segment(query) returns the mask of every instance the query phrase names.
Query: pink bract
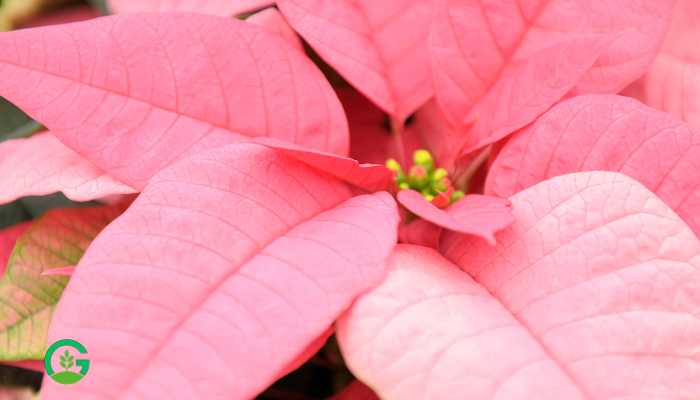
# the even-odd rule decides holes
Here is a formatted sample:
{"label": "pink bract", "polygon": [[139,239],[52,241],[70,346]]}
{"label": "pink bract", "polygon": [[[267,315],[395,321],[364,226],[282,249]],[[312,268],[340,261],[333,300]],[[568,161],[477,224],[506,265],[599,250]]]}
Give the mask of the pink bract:
{"label": "pink bract", "polygon": [[444,232],[439,253],[429,248],[405,245],[397,247],[390,260],[389,276],[381,286],[364,296],[340,322],[338,336],[346,361],[354,373],[385,399],[451,399],[457,393],[468,394],[469,399],[535,399],[687,398],[700,390],[695,369],[700,326],[694,314],[700,305],[699,240],[674,212],[640,184],[618,173],[594,172],[567,175],[548,180],[511,197],[517,223],[498,235],[499,243],[495,248],[480,240],[455,233]]}
{"label": "pink bract", "polygon": [[40,133],[26,139],[18,139],[0,143],[0,174],[3,178],[3,183],[0,187],[0,203],[7,203],[25,196],[47,195],[56,192],[63,192],[68,198],[78,201],[88,201],[111,195],[135,193],[136,190],[120,182],[106,174],[87,160],[60,142],[56,137],[49,133]]}
{"label": "pink bract", "polygon": [[430,75],[427,40],[433,8],[431,0],[332,0],[278,0],[277,4],[290,23],[318,53],[346,79],[381,108],[401,122],[432,96],[433,92]]}
{"label": "pink bract", "polygon": [[[253,24],[218,17],[193,14],[163,13],[106,17],[81,23],[4,33],[0,39],[0,70],[7,78],[0,83],[0,93],[46,126],[63,142],[107,173],[137,189],[142,189],[150,177],[179,158],[255,136],[268,136],[343,155],[348,153],[347,125],[341,106],[329,85],[311,62],[279,36]],[[37,43],[44,43],[43,50],[32,53],[15,52],[15,47],[27,50]],[[45,59],[57,60],[46,65]]]}
{"label": "pink bract", "polygon": [[700,156],[700,133],[672,115],[652,109],[632,99],[610,95],[590,95],[577,97],[558,105],[538,119],[535,123],[513,137],[503,148],[490,169],[485,190],[488,194],[506,197],[546,179],[571,172],[601,170],[618,171],[634,178],[654,192],[683,218],[696,233],[700,233],[700,196],[698,160]]}
{"label": "pink bract", "polygon": [[[95,395],[110,398],[133,396],[159,397],[164,394],[171,399],[214,398],[223,394],[231,398],[251,398],[276,380],[357,296],[377,284],[384,277],[384,262],[396,242],[398,215],[395,203],[387,193],[353,196],[347,185],[300,162],[259,145],[245,144],[221,148],[184,159],[158,174],[124,215],[109,226],[94,242],[80,262],[55,315],[51,333],[52,340],[70,335],[88,347],[95,366],[85,384],[69,388],[47,381],[43,396],[49,400],[67,395]],[[191,361],[204,356],[210,361],[191,370]],[[180,371],[190,369],[192,379],[180,379]],[[166,390],[160,382],[169,382]]]}

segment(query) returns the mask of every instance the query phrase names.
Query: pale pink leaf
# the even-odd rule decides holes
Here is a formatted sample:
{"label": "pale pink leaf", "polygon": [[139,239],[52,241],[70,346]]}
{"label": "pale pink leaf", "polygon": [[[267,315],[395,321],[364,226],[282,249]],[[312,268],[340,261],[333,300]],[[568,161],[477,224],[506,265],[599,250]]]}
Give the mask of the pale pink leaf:
{"label": "pale pink leaf", "polygon": [[59,139],[111,175],[139,190],[153,174],[181,157],[249,137],[267,136],[346,156],[348,149],[347,125],[341,105],[324,77],[307,58],[278,35],[258,26],[227,18],[185,13],[163,13],[112,16],[79,23],[4,33],[0,34],[0,93],[50,129]]}
{"label": "pale pink leaf", "polygon": [[246,19],[247,22],[261,26],[280,35],[287,40],[290,45],[302,51],[304,50],[302,42],[300,38],[287,22],[281,14],[276,8],[269,8],[254,14]]}
{"label": "pale pink leaf", "polygon": [[478,236],[495,245],[494,234],[513,223],[513,219],[510,201],[492,196],[474,195],[468,195],[445,210],[440,209],[425,199],[419,192],[412,190],[403,190],[398,193],[397,198],[400,203],[415,215],[441,227],[454,231]]}
{"label": "pale pink leaf", "polygon": [[359,188],[369,191],[389,190],[393,182],[393,173],[383,165],[373,164],[362,164],[355,160],[347,157],[342,157],[334,154],[321,152],[282,142],[267,138],[260,138],[253,141],[267,147],[275,149],[304,163],[320,171],[327,173]]}
{"label": "pale pink leaf", "polygon": [[571,99],[558,105],[542,116],[534,123],[517,134],[503,147],[491,168],[486,183],[485,192],[496,196],[507,197],[527,187],[554,176],[575,172],[599,170],[618,171],[634,178],[654,192],[683,218],[695,232],[700,233],[700,163],[700,134],[673,116],[650,108],[632,99],[611,95],[588,95]]}
{"label": "pale pink leaf", "polygon": [[111,195],[133,193],[137,191],[106,174],[90,162],[63,144],[52,133],[40,133],[26,139],[16,139],[0,143],[0,174],[2,181],[0,188],[0,203],[7,203],[25,196],[40,196],[62,191],[69,199],[77,201],[88,201]]}
{"label": "pale pink leaf", "polygon": [[[455,393],[468,393],[469,399],[552,399],[693,399],[700,390],[697,349],[700,344],[700,324],[695,316],[700,305],[700,241],[673,211],[642,185],[618,173],[592,172],[562,176],[539,184],[511,197],[517,223],[499,234],[496,248],[470,236],[444,231],[441,250],[446,258],[434,251],[416,247],[399,247],[390,261],[389,276],[382,285],[356,302],[339,326],[338,335],[343,353],[353,372],[385,399],[453,399]],[[457,270],[453,261],[467,273]]]}
{"label": "pale pink leaf", "polygon": [[432,96],[432,89],[427,42],[433,7],[432,0],[277,0],[278,7],[298,33],[333,67],[348,81],[386,112],[402,121]]}
{"label": "pale pink leaf", "polygon": [[[483,0],[438,0],[430,43],[436,94],[441,105],[452,122],[457,125],[473,122],[476,118],[489,120],[496,112],[500,129],[511,128],[515,122],[505,118],[512,114],[512,119],[533,118],[551,106],[571,88],[575,92],[617,92],[643,74],[659,47],[668,23],[673,0],[624,0],[612,2],[607,0],[578,1],[558,0],[537,0],[488,2]],[[528,73],[514,66],[530,61],[540,65],[538,73],[514,77],[510,75]],[[602,46],[582,47],[571,45],[581,39],[604,36]],[[547,96],[533,96],[533,89],[542,78],[551,82]],[[565,59],[562,49],[570,49],[569,60]],[[475,147],[483,138],[471,138]],[[504,85],[507,80],[521,83]],[[591,58],[593,49],[599,54]],[[527,112],[519,108],[524,106],[528,107]],[[539,85],[541,90],[548,86]]]}
{"label": "pale pink leaf", "polygon": [[[396,204],[387,192],[353,197],[347,184],[258,144],[239,144],[191,156],[156,175],[131,207],[96,239],[76,269],[52,322],[51,339],[70,336],[87,346],[92,362],[89,379],[68,388],[45,378],[42,399],[53,400],[69,395],[84,398],[128,398],[133,396],[175,399],[252,398],[279,377],[333,322],[355,297],[377,284],[385,276],[384,263],[396,241],[398,214]],[[181,371],[187,371],[188,379],[182,379]]]}
{"label": "pale pink leaf", "polygon": [[223,16],[229,16],[238,15],[257,10],[274,4],[274,0],[108,0],[110,10],[114,13],[170,12],[171,11],[186,12],[193,12]]}
{"label": "pale pink leaf", "polygon": [[700,37],[700,3],[696,0],[677,0],[674,10],[670,28],[660,52],[643,78],[635,84],[634,88],[637,92],[627,92],[651,106],[658,109],[676,114],[695,127],[700,128],[700,48],[698,44]]}

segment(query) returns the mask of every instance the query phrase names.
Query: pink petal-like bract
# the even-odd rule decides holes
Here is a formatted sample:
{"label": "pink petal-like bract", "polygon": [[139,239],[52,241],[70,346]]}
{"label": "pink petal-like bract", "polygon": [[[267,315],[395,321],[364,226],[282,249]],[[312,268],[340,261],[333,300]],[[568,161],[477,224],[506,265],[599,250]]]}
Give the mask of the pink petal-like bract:
{"label": "pink petal-like bract", "polygon": [[331,175],[364,190],[371,191],[388,190],[392,184],[393,180],[393,173],[383,165],[373,164],[361,164],[357,161],[351,158],[338,156],[334,154],[321,152],[282,142],[267,138],[260,138],[253,141],[267,147],[275,149],[304,163],[321,171]]}
{"label": "pink petal-like bract", "polygon": [[0,72],[5,77],[0,83],[0,94],[48,127],[59,139],[111,175],[137,189],[143,188],[148,179],[164,167],[185,156],[250,137],[267,136],[342,155],[348,152],[347,125],[342,108],[330,86],[312,62],[278,35],[255,25],[229,18],[183,13],[114,15],[80,23],[0,33]]}
{"label": "pink petal-like bract", "polygon": [[26,222],[18,224],[5,228],[0,231],[0,279],[4,276],[8,260],[14,248],[17,238],[24,233],[24,231],[32,224],[30,222]]}
{"label": "pink petal-like bract", "polygon": [[634,85],[641,91],[633,95],[647,104],[655,108],[676,114],[695,127],[700,128],[700,48],[698,44],[700,37],[700,2],[696,0],[677,0],[674,10],[670,28],[660,52],[655,59],[646,75]]}
{"label": "pink petal-like bract", "polygon": [[303,51],[303,45],[300,38],[287,22],[281,14],[276,8],[269,8],[254,14],[246,19],[246,22],[256,24],[280,35],[287,40],[290,45]]}
{"label": "pink petal-like bract", "polygon": [[40,196],[62,191],[69,199],[79,201],[88,201],[111,195],[133,193],[137,191],[106,174],[90,162],[62,143],[52,133],[40,133],[26,139],[16,139],[0,143],[0,174],[2,181],[0,188],[0,203],[7,203],[24,196]]}
{"label": "pink petal-like bract", "polygon": [[700,372],[696,367],[700,342],[700,323],[695,316],[700,305],[700,241],[676,214],[642,185],[618,173],[592,172],[557,177],[512,196],[516,223],[498,235],[499,244],[495,247],[470,236],[444,231],[441,252],[414,246],[399,246],[390,260],[389,276],[381,286],[359,299],[339,324],[338,337],[345,358],[354,374],[374,389],[383,400],[454,399],[457,392],[472,400],[527,400],[694,399],[700,391]]}
{"label": "pink petal-like bract", "polygon": [[278,6],[295,30],[333,67],[347,80],[381,108],[401,122],[433,95],[427,41],[434,6],[430,0],[277,0]]}
{"label": "pink petal-like bract", "polygon": [[[212,150],[181,160],[155,176],[129,209],[98,236],[79,264],[57,310],[52,325],[51,338],[71,337],[87,346],[92,362],[89,379],[69,388],[44,379],[42,400],[62,399],[66,396],[85,398],[250,399],[268,386],[319,338],[358,295],[378,284],[385,275],[385,261],[395,244],[399,216],[395,202],[387,192],[352,197],[350,186],[298,161],[256,144],[238,144]],[[182,371],[187,371],[188,379],[182,379]]]}
{"label": "pink petal-like bract", "polygon": [[167,11],[189,12],[193,12],[223,16],[229,16],[242,14],[266,7],[274,4],[274,0],[108,0],[110,10],[115,13],[169,12]]}
{"label": "pink petal-like bract", "polygon": [[575,172],[599,170],[618,171],[634,178],[654,192],[683,218],[700,235],[700,162],[700,134],[675,117],[648,107],[630,98],[611,95],[586,95],[568,100],[554,107],[535,122],[511,138],[500,152],[492,166],[487,179],[485,192],[496,196],[507,197],[536,183],[554,176]]}
{"label": "pink petal-like bract", "polygon": [[[512,0],[496,1],[474,0],[438,0],[430,41],[436,96],[450,119],[456,125],[482,121],[501,132],[492,133],[484,127],[471,134],[468,146],[477,147],[499,139],[516,125],[529,122],[571,90],[576,93],[599,92],[615,93],[642,75],[654,57],[668,25],[673,0],[601,0],[581,1],[559,0]],[[602,43],[594,45],[580,40],[602,37]],[[530,68],[516,67],[524,63],[533,63],[540,66]]]}
{"label": "pink petal-like bract", "polygon": [[403,190],[398,193],[397,198],[401,205],[416,215],[436,225],[454,231],[478,236],[495,245],[494,234],[512,224],[513,219],[510,201],[491,196],[475,195],[468,195],[445,210],[440,209],[427,201],[419,192],[412,190]]}

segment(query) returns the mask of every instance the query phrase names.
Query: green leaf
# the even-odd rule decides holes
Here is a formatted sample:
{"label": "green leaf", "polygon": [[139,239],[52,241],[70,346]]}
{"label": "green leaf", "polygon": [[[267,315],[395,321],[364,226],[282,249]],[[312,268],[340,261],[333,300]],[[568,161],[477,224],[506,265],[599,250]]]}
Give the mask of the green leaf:
{"label": "green leaf", "polygon": [[0,97],[0,141],[27,137],[39,130],[43,127],[12,104],[4,99]]}
{"label": "green leaf", "polygon": [[68,281],[69,277],[41,275],[46,270],[76,265],[93,239],[103,228],[123,211],[124,207],[120,205],[51,210],[42,217],[33,222],[27,231],[19,237],[8,262],[7,271],[0,281],[0,361],[12,361],[32,359],[42,359],[47,345],[47,332],[53,311]]}

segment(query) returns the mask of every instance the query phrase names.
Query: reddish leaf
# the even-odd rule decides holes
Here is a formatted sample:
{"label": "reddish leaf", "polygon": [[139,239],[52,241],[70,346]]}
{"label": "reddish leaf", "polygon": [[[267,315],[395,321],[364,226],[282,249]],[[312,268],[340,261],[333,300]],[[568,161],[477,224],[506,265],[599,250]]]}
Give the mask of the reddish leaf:
{"label": "reddish leaf", "polygon": [[385,111],[402,121],[432,96],[427,40],[431,16],[433,11],[432,0],[362,0],[277,0],[278,6],[295,30],[333,67],[347,80]]}
{"label": "reddish leaf", "polygon": [[330,400],[379,400],[375,393],[368,387],[359,381],[353,381],[342,391],[331,398]]}
{"label": "reddish leaf", "polygon": [[[390,260],[389,276],[380,287],[358,300],[339,325],[338,337],[345,358],[354,374],[374,388],[382,399],[450,399],[461,393],[474,400],[511,399],[690,399],[700,391],[697,348],[700,343],[700,323],[695,316],[700,304],[700,240],[664,203],[638,183],[617,173],[595,172],[557,177],[512,196],[516,224],[498,235],[499,243],[495,248],[473,237],[445,231],[441,248],[447,259],[434,251],[412,246],[399,246]],[[453,262],[468,273],[457,270]]]}
{"label": "reddish leaf", "polygon": [[676,114],[695,127],[700,128],[700,49],[697,44],[700,37],[700,2],[693,0],[677,0],[674,10],[670,28],[660,52],[647,73],[636,86],[637,93],[632,94],[647,104],[655,108]]}
{"label": "reddish leaf", "polygon": [[108,17],[80,23],[5,33],[0,35],[0,72],[7,78],[0,81],[0,93],[51,129],[57,137],[111,175],[138,189],[156,172],[181,157],[252,136],[268,136],[343,155],[347,154],[347,129],[341,106],[325,79],[306,57],[291,47],[278,35],[245,22],[204,15],[165,13]]}
{"label": "reddish leaf", "polygon": [[478,195],[469,195],[451,206],[446,210],[440,209],[427,201],[419,192],[412,190],[403,190],[398,193],[397,199],[405,207],[414,214],[441,227],[454,231],[478,236],[495,245],[494,234],[513,223],[510,202],[500,198]]}
{"label": "reddish leaf", "polygon": [[0,279],[4,276],[7,265],[7,262],[15,246],[17,238],[28,228],[30,224],[29,222],[25,222],[0,230]]}
{"label": "reddish leaf", "polygon": [[[613,2],[602,0],[573,2],[565,0],[545,0],[507,1],[487,4],[482,0],[439,0],[431,37],[436,95],[449,118],[457,125],[477,121],[478,126],[469,135],[466,152],[495,141],[530,122],[572,89],[576,92],[617,92],[641,75],[652,60],[665,32],[673,0],[624,0]],[[598,37],[599,45],[587,41]]]}
{"label": "reddish leaf", "polygon": [[[93,242],[68,286],[52,324],[51,338],[71,336],[88,347],[93,364],[89,379],[69,388],[46,380],[41,398],[49,400],[65,396],[123,398],[134,396],[176,399],[251,398],[270,384],[323,333],[356,296],[378,283],[384,277],[384,262],[396,242],[397,208],[388,193],[352,197],[347,185],[304,164],[258,145],[246,144],[221,148],[184,159],[155,176],[132,206]],[[181,379],[181,371],[187,371],[189,379]]]}
{"label": "reddish leaf", "polygon": [[78,6],[65,9],[61,9],[47,14],[41,15],[35,18],[31,19],[28,23],[23,25],[22,28],[36,27],[82,21],[92,19],[100,16],[96,10],[89,6],[85,5],[83,6]]}
{"label": "reddish leaf", "polygon": [[7,203],[25,196],[40,196],[62,191],[69,199],[79,201],[88,201],[111,195],[134,193],[136,190],[116,180],[97,168],[91,163],[64,145],[50,133],[41,133],[26,139],[11,140],[0,143],[0,174],[3,183],[0,187],[0,203]]}
{"label": "reddish leaf", "polygon": [[401,224],[399,227],[399,243],[414,244],[434,248],[438,248],[440,236],[442,232],[442,228],[424,219],[417,219],[405,224]]}
{"label": "reddish leaf", "polygon": [[192,12],[225,16],[229,16],[242,14],[256,10],[274,4],[274,0],[108,0],[110,10],[115,13],[167,12],[169,11]]}
{"label": "reddish leaf", "polygon": [[39,360],[43,358],[47,345],[48,328],[55,307],[67,282],[67,277],[47,276],[43,272],[53,269],[77,264],[87,247],[102,228],[123,211],[123,206],[98,206],[100,207],[61,209],[52,210],[36,221],[18,238],[8,262],[7,270],[0,282],[0,342],[4,344],[0,349],[0,361],[10,361]]}
{"label": "reddish leaf", "polygon": [[695,232],[700,233],[700,172],[697,161],[700,157],[700,135],[677,119],[665,113],[651,109],[632,99],[609,95],[590,95],[575,98],[560,104],[538,119],[535,123],[513,137],[502,149],[491,168],[486,185],[485,193],[506,197],[536,183],[554,176],[573,172],[600,170],[619,171],[634,178],[653,191],[683,218]]}

